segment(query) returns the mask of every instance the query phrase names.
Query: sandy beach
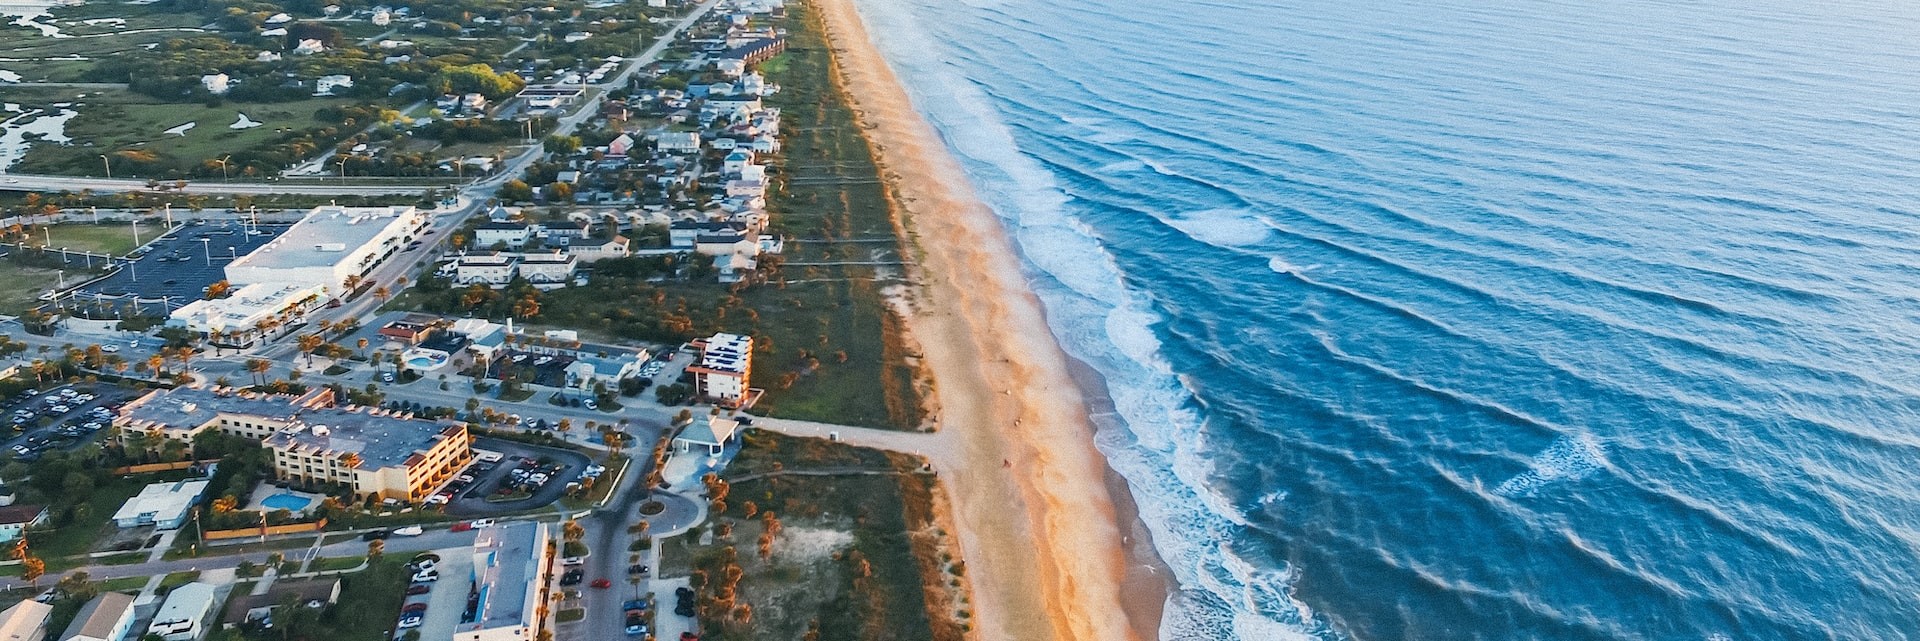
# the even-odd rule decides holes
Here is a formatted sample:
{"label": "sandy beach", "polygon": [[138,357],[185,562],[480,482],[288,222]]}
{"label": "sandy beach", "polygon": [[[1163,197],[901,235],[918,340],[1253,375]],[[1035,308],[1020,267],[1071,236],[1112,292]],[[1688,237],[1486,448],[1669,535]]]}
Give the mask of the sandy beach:
{"label": "sandy beach", "polygon": [[852,0],[815,0],[834,47],[838,72],[897,202],[903,203],[906,231],[916,242],[920,288],[913,296],[910,329],[935,382],[941,451],[933,457],[948,485],[975,599],[975,636],[982,639],[1139,640],[1153,639],[1168,586],[1141,573],[1144,544],[1123,490],[1094,446],[1088,400],[1075,382],[1070,361],[1051,336],[1041,304],[1028,287],[1015,250],[994,214],[977,199],[958,163],[918,112],[869,38]]}

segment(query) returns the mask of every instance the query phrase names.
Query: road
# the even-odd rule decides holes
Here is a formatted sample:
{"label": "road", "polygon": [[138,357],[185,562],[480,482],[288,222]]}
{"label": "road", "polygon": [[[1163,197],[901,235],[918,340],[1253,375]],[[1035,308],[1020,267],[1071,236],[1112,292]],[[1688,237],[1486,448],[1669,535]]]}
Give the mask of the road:
{"label": "road", "polygon": [[[253,194],[353,195],[370,196],[401,194],[419,194],[431,189],[448,187],[444,184],[418,184],[398,183],[381,185],[260,182],[202,182],[188,181],[187,187],[173,191],[194,194]],[[147,179],[108,179],[104,178],[26,174],[0,174],[0,190],[53,192],[90,190],[97,193],[143,191],[155,191],[148,184]],[[163,185],[172,185],[177,181],[159,181]]]}

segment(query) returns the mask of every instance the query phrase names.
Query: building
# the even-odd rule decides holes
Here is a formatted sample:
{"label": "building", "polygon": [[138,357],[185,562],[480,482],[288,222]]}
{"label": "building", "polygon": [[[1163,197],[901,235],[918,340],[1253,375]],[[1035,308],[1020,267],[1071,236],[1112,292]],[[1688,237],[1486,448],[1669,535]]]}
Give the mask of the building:
{"label": "building", "polygon": [[626,156],[633,146],[635,142],[631,135],[624,133],[609,142],[607,148],[607,155],[612,156]]}
{"label": "building", "polygon": [[512,280],[516,273],[518,259],[515,254],[478,254],[461,256],[455,263],[453,282],[457,286],[484,285],[494,289],[503,288]]}
{"label": "building", "polygon": [[315,96],[332,96],[337,89],[348,89],[354,87],[354,80],[350,75],[336,74],[319,77],[315,83]]}
{"label": "building", "polygon": [[540,522],[517,522],[485,529],[476,536],[470,582],[472,586],[472,614],[455,627],[452,641],[523,641],[538,638],[544,622],[544,604],[549,600],[554,562],[553,545],[547,524]]}
{"label": "building", "polygon": [[156,389],[122,406],[113,422],[120,429],[124,443],[135,434],[143,434],[150,439],[163,439],[189,442],[201,432],[211,429],[259,441],[291,424],[297,414],[305,407],[322,405],[331,401],[332,392],[321,386],[301,396],[231,392],[227,390],[192,387],[179,387],[171,389]]}
{"label": "building", "polygon": [[731,233],[736,234],[747,234],[750,230],[746,223],[737,221],[714,221],[683,219],[674,221],[669,224],[669,246],[677,248],[694,249],[700,236]]}
{"label": "building", "polygon": [[697,394],[718,404],[737,407],[750,403],[750,379],[753,339],[747,336],[717,332],[713,337],[694,342],[701,352],[698,362],[685,370],[695,375]]}
{"label": "building", "polygon": [[116,592],[103,592],[83,606],[62,634],[58,637],[58,641],[121,641],[127,637],[134,624],[134,596]]}
{"label": "building", "polygon": [[210,483],[209,479],[205,478],[149,484],[137,495],[127,500],[113,517],[116,525],[121,528],[151,526],[161,530],[177,529],[185,525],[191,515],[192,507],[199,502]]}
{"label": "building", "polygon": [[0,612],[0,641],[41,641],[46,637],[48,620],[53,610],[52,606],[29,598]]}
{"label": "building", "polygon": [[304,607],[322,608],[337,604],[341,591],[341,580],[332,576],[307,579],[278,580],[263,594],[234,595],[228,602],[221,618],[224,627],[231,627],[249,623],[262,623],[271,624],[274,610],[289,601]]}
{"label": "building", "polygon": [[305,283],[322,285],[331,292],[342,293],[349,278],[362,278],[388,257],[400,251],[430,224],[428,217],[411,206],[355,207],[329,205],[315,208],[272,241],[228,264],[225,269],[227,280],[236,285],[259,283]]}
{"label": "building", "polygon": [[401,341],[410,344],[416,344],[426,339],[434,330],[440,318],[425,314],[410,313],[399,319],[389,322],[376,331],[378,335]]}
{"label": "building", "polygon": [[758,38],[727,49],[720,53],[719,57],[724,58],[740,59],[747,64],[757,64],[785,51],[787,44],[784,38]]}
{"label": "building", "polygon": [[611,238],[596,237],[574,240],[567,247],[567,252],[577,257],[582,264],[610,258],[624,258],[631,255],[630,240],[622,235],[616,235]]}
{"label": "building", "polygon": [[211,584],[195,581],[178,587],[168,594],[166,599],[155,615],[147,630],[147,635],[158,635],[165,641],[198,641],[207,630],[207,619],[213,609],[216,596],[216,588]]}
{"label": "building", "polygon": [[10,505],[0,508],[0,543],[8,543],[21,538],[26,530],[43,526],[47,523],[49,514],[45,506],[35,505]]}
{"label": "building", "polygon": [[674,448],[681,454],[694,453],[702,453],[709,456],[718,456],[722,454],[726,445],[734,439],[740,424],[736,419],[719,416],[710,416],[708,421],[703,423],[696,422],[687,426],[682,432],[673,439]]}
{"label": "building", "polygon": [[698,132],[667,132],[658,134],[654,138],[657,151],[665,153],[698,153],[701,148],[701,141]]}
{"label": "building", "polygon": [[528,85],[516,96],[526,104],[528,110],[548,110],[575,104],[584,95],[584,88],[577,84],[570,85]]}
{"label": "building", "polygon": [[210,93],[216,95],[225,95],[230,89],[230,77],[224,73],[203,75],[200,80],[204,88]]}
{"label": "building", "polygon": [[[316,39],[304,39],[299,41],[292,51],[295,55],[313,55],[323,52],[325,49],[324,43],[320,40]],[[281,29],[282,33],[280,35],[286,35],[285,29]]]}
{"label": "building", "polygon": [[473,247],[484,249],[502,246],[511,249],[518,249],[530,241],[533,236],[532,226],[517,222],[487,222],[475,227]]}
{"label": "building", "polygon": [[292,282],[284,283],[261,282],[241,286],[224,298],[192,301],[170,313],[166,326],[183,328],[195,336],[208,339],[220,347],[243,349],[276,335],[275,330],[285,331],[291,328],[280,323],[280,319],[301,317],[327,300],[327,288],[321,284]]}
{"label": "building", "polygon": [[425,499],[472,461],[471,438],[464,424],[448,424],[412,419],[410,415],[375,408],[335,407],[303,411],[293,424],[264,439],[261,445],[272,452],[276,479],[318,486],[349,488],[357,501],[369,496],[413,502]]}
{"label": "building", "polygon": [[570,283],[579,261],[576,255],[557,252],[552,253],[524,254],[519,257],[518,266],[518,276],[538,288],[545,289],[563,287]]}

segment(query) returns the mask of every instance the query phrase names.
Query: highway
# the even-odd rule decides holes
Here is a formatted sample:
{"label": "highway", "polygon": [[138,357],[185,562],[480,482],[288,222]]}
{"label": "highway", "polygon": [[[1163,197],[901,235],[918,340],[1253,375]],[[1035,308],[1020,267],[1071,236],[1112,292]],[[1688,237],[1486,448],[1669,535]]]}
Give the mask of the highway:
{"label": "highway", "polygon": [[[398,194],[419,194],[429,189],[448,187],[444,184],[397,183],[384,185],[259,182],[202,182],[188,180],[186,188],[169,190],[192,194],[230,194],[253,195],[280,194],[372,196]],[[123,179],[25,174],[0,174],[0,190],[56,192],[61,191],[77,192],[87,190],[98,193],[141,191],[155,191],[146,179]],[[160,185],[175,185],[177,180],[158,181]]]}

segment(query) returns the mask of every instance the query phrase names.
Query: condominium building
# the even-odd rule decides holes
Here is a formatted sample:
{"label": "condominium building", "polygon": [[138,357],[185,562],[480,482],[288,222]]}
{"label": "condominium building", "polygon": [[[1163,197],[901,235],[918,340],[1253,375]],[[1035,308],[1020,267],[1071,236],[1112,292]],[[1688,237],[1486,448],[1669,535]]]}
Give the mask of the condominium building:
{"label": "condominium building", "polygon": [[701,351],[698,362],[686,369],[695,375],[697,394],[718,404],[730,406],[740,406],[748,401],[753,341],[749,336],[717,332],[713,337],[693,342]]}
{"label": "condominium building", "polygon": [[120,408],[114,423],[121,431],[123,443],[137,433],[151,438],[191,442],[198,433],[211,429],[255,440],[261,440],[292,423],[295,416],[305,408],[322,406],[331,402],[332,392],[321,386],[301,396],[239,392],[222,388],[179,387],[171,389],[156,389]]}

